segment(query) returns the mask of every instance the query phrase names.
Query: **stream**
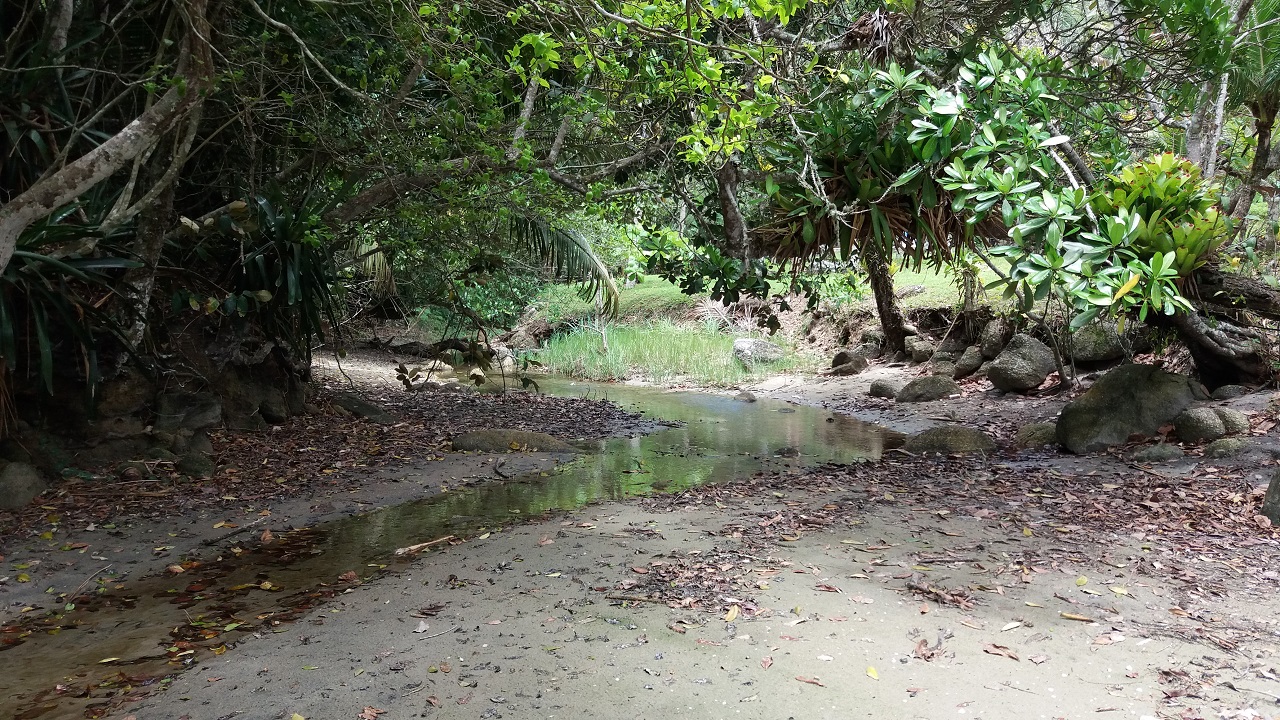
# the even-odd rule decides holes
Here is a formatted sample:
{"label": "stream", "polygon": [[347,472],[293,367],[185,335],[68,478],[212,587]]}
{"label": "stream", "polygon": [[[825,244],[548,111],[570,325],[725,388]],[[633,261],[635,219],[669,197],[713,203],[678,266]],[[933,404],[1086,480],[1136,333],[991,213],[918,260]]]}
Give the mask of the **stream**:
{"label": "stream", "polygon": [[214,551],[179,575],[168,573],[129,580],[124,586],[45,615],[25,641],[0,650],[0,718],[99,718],[131,696],[151,692],[176,672],[233,649],[236,641],[254,632],[289,632],[291,623],[351,587],[334,579],[355,568],[365,580],[410,561],[395,557],[395,549],[450,535],[465,538],[551,511],[576,509],[592,502],[660,492],[677,492],[700,484],[722,482],[761,471],[873,460],[902,441],[898,433],[822,409],[768,400],[748,403],[723,395],[539,378],[540,390],[554,395],[612,400],[627,409],[678,424],[638,438],[616,438],[578,444],[589,452],[546,475],[536,474],[477,485],[279,535],[270,545]]}

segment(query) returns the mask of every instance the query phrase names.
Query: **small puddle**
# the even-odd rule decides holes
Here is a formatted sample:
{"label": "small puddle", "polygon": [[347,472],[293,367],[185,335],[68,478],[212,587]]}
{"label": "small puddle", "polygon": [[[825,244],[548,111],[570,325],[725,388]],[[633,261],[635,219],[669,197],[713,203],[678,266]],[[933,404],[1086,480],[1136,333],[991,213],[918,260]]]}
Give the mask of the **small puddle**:
{"label": "small puddle", "polygon": [[[551,511],[575,509],[594,501],[684,489],[750,475],[766,469],[877,460],[884,450],[901,444],[902,435],[823,409],[765,400],[749,404],[727,396],[538,378],[543,393],[611,400],[628,409],[680,424],[639,438],[606,439],[590,444],[591,452],[545,476],[535,474],[450,492],[277,536],[273,543],[214,554],[182,572],[125,581],[121,589],[77,597],[74,609],[37,607],[31,620],[0,629],[0,662],[0,718],[41,719],[98,717],[128,699],[144,695],[185,667],[201,663],[212,677],[217,667],[208,661],[253,631],[306,633],[306,626],[291,623],[353,585],[338,578],[353,571],[362,580],[410,560],[394,557],[395,549],[449,535],[464,537]],[[308,620],[323,625],[323,613]]]}

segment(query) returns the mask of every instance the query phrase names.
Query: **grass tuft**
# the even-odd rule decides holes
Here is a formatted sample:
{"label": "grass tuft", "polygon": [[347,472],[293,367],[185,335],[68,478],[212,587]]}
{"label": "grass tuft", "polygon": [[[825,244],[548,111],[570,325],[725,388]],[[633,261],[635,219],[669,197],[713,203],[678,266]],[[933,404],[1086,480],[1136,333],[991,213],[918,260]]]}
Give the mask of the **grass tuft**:
{"label": "grass tuft", "polygon": [[600,333],[594,327],[580,327],[552,338],[536,357],[547,371],[595,381],[619,381],[642,378],[657,383],[685,382],[714,386],[734,386],[772,374],[805,368],[809,361],[795,355],[791,347],[783,360],[749,372],[732,356],[733,336],[724,334],[710,324],[677,324],[663,319],[643,323],[606,326],[608,352],[604,351]]}

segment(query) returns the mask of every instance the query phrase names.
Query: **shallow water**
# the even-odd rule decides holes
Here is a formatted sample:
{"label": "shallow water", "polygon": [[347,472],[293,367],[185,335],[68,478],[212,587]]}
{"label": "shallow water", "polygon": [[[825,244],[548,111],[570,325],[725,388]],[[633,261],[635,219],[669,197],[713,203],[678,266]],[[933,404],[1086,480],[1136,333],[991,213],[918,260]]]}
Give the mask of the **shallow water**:
{"label": "shallow water", "polygon": [[578,508],[590,502],[658,492],[675,492],[700,484],[724,481],[788,463],[795,467],[831,462],[845,463],[878,459],[882,451],[899,443],[902,437],[876,426],[816,408],[766,400],[748,404],[727,396],[539,378],[542,391],[558,395],[607,399],[654,418],[681,423],[645,436],[579,443],[588,452],[552,473],[530,475],[453,491],[284,535],[270,545],[210,559],[180,575],[155,576],[127,582],[125,590],[109,592],[68,612],[47,616],[26,641],[0,653],[0,718],[84,718],[106,711],[113,700],[164,681],[164,677],[222,651],[249,632],[303,632],[291,622],[347,587],[334,579],[352,569],[365,578],[404,561],[393,557],[397,548],[450,535],[465,537],[550,511]]}

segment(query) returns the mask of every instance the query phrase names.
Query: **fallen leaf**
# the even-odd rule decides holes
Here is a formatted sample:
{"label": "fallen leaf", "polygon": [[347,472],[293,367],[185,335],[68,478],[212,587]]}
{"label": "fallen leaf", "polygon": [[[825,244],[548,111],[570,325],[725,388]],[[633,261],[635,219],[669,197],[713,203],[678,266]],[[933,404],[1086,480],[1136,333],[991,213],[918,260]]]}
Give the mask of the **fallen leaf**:
{"label": "fallen leaf", "polygon": [[1092,618],[1079,614],[1067,612],[1060,612],[1059,616],[1065,619],[1084,622],[1095,622]]}
{"label": "fallen leaf", "polygon": [[1082,587],[1088,583],[1088,578],[1084,576],[1080,576],[1076,579],[1075,583],[1077,586]]}
{"label": "fallen leaf", "polygon": [[640,574],[648,574],[649,570],[646,568],[637,566],[632,568],[633,572]]}
{"label": "fallen leaf", "polygon": [[818,686],[825,687],[825,685],[817,678],[813,678],[802,676],[796,676],[795,679],[801,682]]}
{"label": "fallen leaf", "polygon": [[1110,591],[1118,595],[1122,595],[1126,596],[1129,594],[1127,588],[1120,586],[1110,586]]}
{"label": "fallen leaf", "polygon": [[866,675],[874,680],[878,680],[879,678],[877,670],[872,666],[868,666],[866,670]]}
{"label": "fallen leaf", "polygon": [[538,542],[538,546],[544,546],[554,544],[554,540],[550,539],[547,535],[543,535]]}
{"label": "fallen leaf", "polygon": [[264,544],[269,544],[273,541],[274,537],[270,529],[265,529],[260,535],[260,541]]}
{"label": "fallen leaf", "polygon": [[1006,646],[990,643],[985,643],[983,647],[984,652],[988,654],[1007,657],[1016,661],[1019,661],[1019,656]]}
{"label": "fallen leaf", "polygon": [[357,573],[353,570],[342,573],[342,574],[338,576],[338,580],[345,582],[356,582],[359,577]]}
{"label": "fallen leaf", "polygon": [[1043,664],[1045,662],[1050,658],[1046,655],[1042,654],[1038,654],[1029,657],[1028,660],[1033,663],[1037,665]]}
{"label": "fallen leaf", "polygon": [[729,609],[726,613],[724,617],[724,622],[731,622],[735,620],[738,616],[739,612],[739,605],[731,605]]}
{"label": "fallen leaf", "polygon": [[416,633],[422,633],[426,632],[429,628],[429,624],[421,619],[417,627],[413,632]]}
{"label": "fallen leaf", "polygon": [[767,669],[772,666],[773,660],[771,656],[765,656],[761,661],[761,665],[762,669]]}
{"label": "fallen leaf", "polygon": [[362,711],[358,716],[358,720],[377,720],[378,716],[387,712],[386,710],[378,709],[371,706],[365,706]]}
{"label": "fallen leaf", "polygon": [[1019,621],[1014,621],[1007,624],[1001,628],[1001,632],[1004,632],[1015,629],[1019,627],[1022,627],[1023,623]]}

